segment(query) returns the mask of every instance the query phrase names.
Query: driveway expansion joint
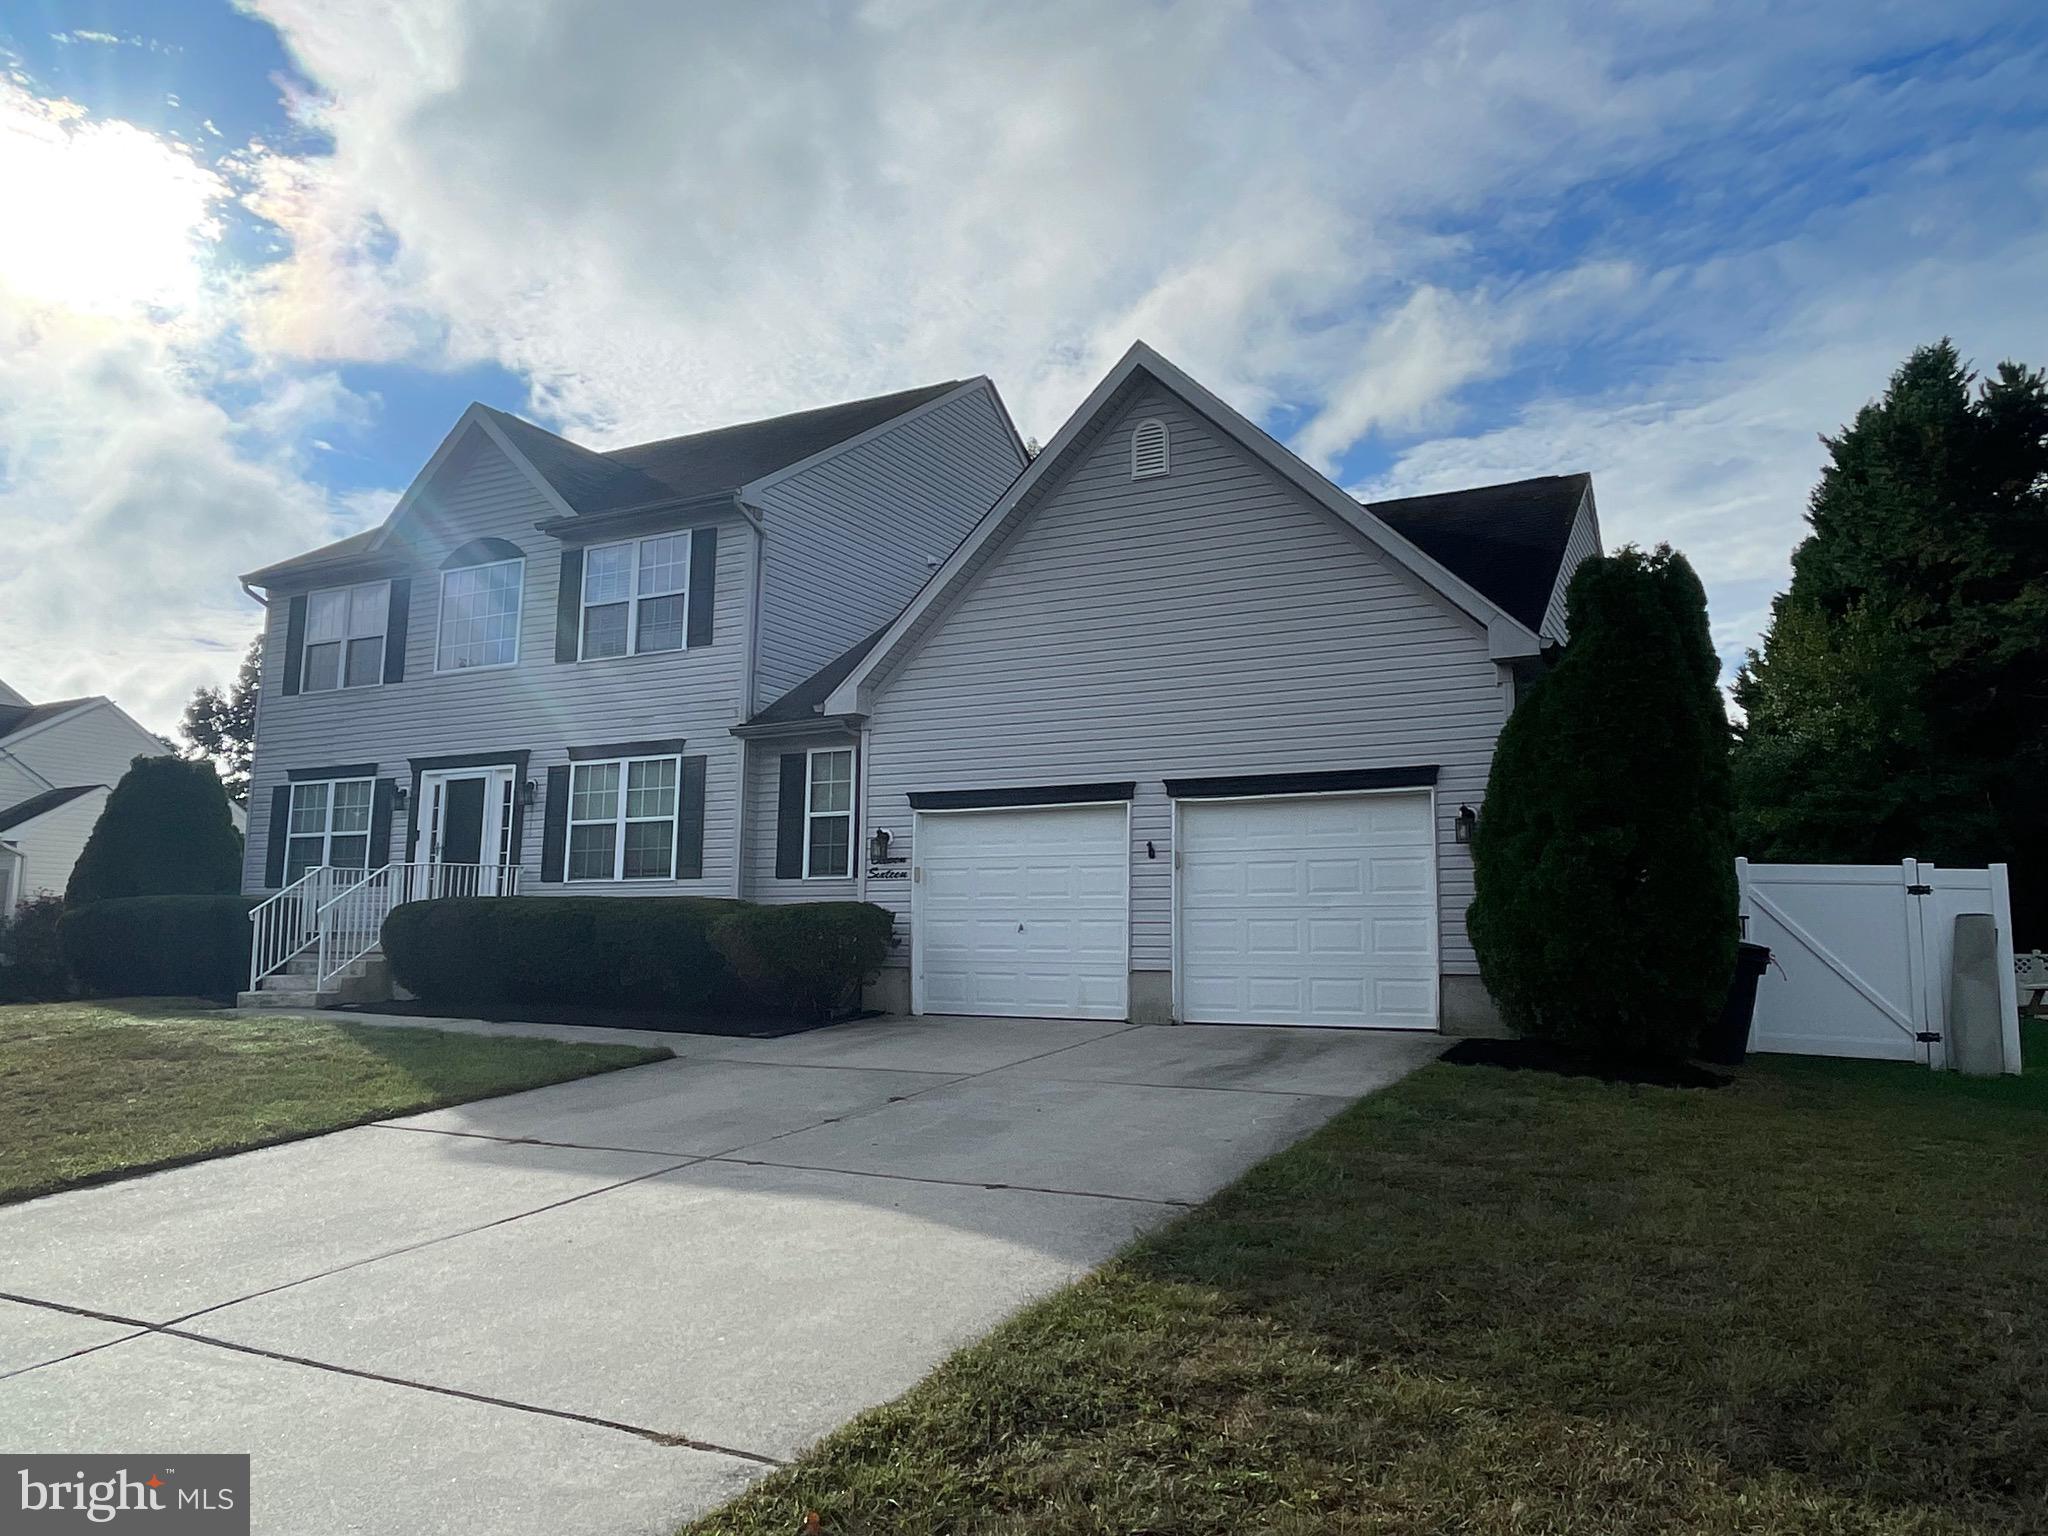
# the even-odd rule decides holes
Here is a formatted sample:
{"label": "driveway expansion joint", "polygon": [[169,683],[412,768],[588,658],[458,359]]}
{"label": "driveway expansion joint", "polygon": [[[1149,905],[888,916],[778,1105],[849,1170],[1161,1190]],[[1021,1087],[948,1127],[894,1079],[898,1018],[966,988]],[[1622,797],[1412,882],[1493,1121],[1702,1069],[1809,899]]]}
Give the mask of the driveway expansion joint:
{"label": "driveway expansion joint", "polygon": [[1100,1200],[1183,1209],[1192,1209],[1202,1202],[1163,1196],[1146,1196],[967,1179],[850,1169],[821,1165],[724,1155],[702,1159],[703,1162],[828,1174],[857,1179],[872,1179],[926,1185],[1038,1194],[1069,1198]]}

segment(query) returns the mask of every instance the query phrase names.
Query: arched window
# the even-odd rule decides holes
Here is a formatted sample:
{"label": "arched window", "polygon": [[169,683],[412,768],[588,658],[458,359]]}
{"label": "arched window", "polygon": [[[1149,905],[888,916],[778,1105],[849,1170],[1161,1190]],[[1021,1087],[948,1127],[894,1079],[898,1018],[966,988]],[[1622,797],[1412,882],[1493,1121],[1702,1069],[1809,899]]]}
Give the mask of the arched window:
{"label": "arched window", "polygon": [[1169,436],[1166,422],[1153,418],[1138,422],[1133,429],[1131,441],[1131,475],[1133,479],[1165,475],[1169,469]]}
{"label": "arched window", "polygon": [[516,545],[505,539],[494,537],[481,537],[464,544],[451,553],[441,564],[442,571],[523,558],[523,551]]}

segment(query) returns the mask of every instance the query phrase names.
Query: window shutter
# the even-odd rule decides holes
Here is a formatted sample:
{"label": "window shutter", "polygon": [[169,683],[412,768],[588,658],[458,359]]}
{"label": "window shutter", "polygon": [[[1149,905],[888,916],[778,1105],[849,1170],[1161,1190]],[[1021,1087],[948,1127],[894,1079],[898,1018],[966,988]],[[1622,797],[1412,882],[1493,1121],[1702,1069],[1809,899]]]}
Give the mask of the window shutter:
{"label": "window shutter", "polygon": [[390,582],[382,682],[389,684],[401,682],[404,677],[409,615],[411,582],[409,578],[395,578]]}
{"label": "window shutter", "polygon": [[707,756],[699,755],[683,758],[681,763],[680,800],[676,879],[698,879],[702,877],[703,862],[706,772]]}
{"label": "window shutter", "polygon": [[782,753],[780,760],[780,783],[778,807],[775,874],[777,879],[800,879],[803,872],[807,756],[804,752]]}
{"label": "window shutter", "polygon": [[274,786],[266,835],[265,888],[275,889],[282,887],[285,868],[289,827],[291,788],[289,784]]}
{"label": "window shutter", "polygon": [[688,580],[686,646],[693,648],[712,644],[717,557],[717,529],[712,527],[699,527],[692,534]]}
{"label": "window shutter", "polygon": [[307,618],[307,594],[296,594],[289,599],[287,614],[287,628],[282,692],[287,695],[299,694],[303,665],[304,640]]}
{"label": "window shutter", "polygon": [[575,662],[578,658],[581,592],[584,558],[584,549],[565,547],[562,552],[559,577],[555,659],[557,663]]}
{"label": "window shutter", "polygon": [[379,779],[374,782],[367,867],[371,872],[390,862],[391,831],[396,781],[389,779]]}
{"label": "window shutter", "polygon": [[547,778],[544,822],[541,881],[558,884],[564,879],[570,791],[570,769],[566,764],[549,768]]}

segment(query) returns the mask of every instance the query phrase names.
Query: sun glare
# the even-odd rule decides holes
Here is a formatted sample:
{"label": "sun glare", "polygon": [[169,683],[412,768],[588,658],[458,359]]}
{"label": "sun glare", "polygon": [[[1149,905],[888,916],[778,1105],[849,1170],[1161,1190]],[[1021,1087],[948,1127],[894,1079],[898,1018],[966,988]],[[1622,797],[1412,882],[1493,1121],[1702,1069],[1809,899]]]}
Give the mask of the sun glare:
{"label": "sun glare", "polygon": [[229,193],[224,181],[177,146],[122,121],[91,121],[74,103],[44,100],[0,81],[0,287],[34,302],[90,313],[116,313],[137,308],[181,309],[198,297],[209,247],[220,235],[213,207]]}

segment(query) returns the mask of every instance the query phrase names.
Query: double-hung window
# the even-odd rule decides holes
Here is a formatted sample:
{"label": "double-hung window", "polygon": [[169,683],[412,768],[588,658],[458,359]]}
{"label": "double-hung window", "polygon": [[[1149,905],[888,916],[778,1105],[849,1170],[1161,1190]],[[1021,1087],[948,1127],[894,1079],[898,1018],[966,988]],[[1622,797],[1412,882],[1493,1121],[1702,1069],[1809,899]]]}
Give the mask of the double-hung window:
{"label": "double-hung window", "polygon": [[436,671],[508,666],[517,661],[524,565],[523,558],[453,568],[442,573]]}
{"label": "double-hung window", "polygon": [[588,548],[584,554],[580,657],[588,659],[681,650],[685,647],[687,598],[691,536],[686,532]]}
{"label": "double-hung window", "polygon": [[390,590],[388,582],[381,581],[349,587],[311,592],[308,597],[300,690],[308,692],[370,686],[382,682]]}
{"label": "double-hung window", "polygon": [[852,872],[854,752],[850,749],[817,749],[808,754],[804,878],[844,877]]}
{"label": "double-hung window", "polygon": [[291,785],[285,880],[290,885],[309,870],[323,865],[358,870],[368,868],[374,780],[366,779],[298,782]]}
{"label": "double-hung window", "polygon": [[570,881],[658,880],[674,878],[678,824],[680,758],[673,756],[574,763],[571,771],[566,878]]}

